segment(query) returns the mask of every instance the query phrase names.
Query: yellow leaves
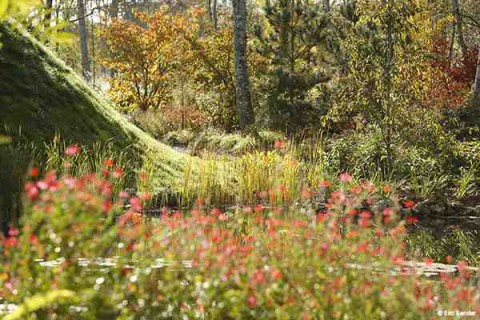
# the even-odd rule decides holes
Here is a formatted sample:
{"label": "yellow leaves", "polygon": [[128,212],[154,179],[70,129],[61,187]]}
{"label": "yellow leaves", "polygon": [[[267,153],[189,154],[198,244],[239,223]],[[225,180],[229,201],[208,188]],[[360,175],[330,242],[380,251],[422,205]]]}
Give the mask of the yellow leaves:
{"label": "yellow leaves", "polygon": [[3,135],[0,135],[0,145],[5,144],[7,144],[11,142],[11,138]]}
{"label": "yellow leaves", "polygon": [[31,313],[40,309],[45,308],[54,304],[65,303],[70,303],[75,300],[76,296],[75,292],[68,290],[54,290],[43,294],[38,294],[26,299],[15,311],[5,316],[3,319],[8,320],[19,320],[28,318]]}
{"label": "yellow leaves", "polygon": [[0,19],[4,17],[7,13],[7,12],[9,5],[9,0],[0,0]]}

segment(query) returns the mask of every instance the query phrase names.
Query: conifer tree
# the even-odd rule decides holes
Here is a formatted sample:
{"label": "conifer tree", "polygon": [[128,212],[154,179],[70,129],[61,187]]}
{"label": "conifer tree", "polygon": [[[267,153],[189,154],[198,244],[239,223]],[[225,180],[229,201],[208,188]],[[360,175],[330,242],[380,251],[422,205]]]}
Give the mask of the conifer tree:
{"label": "conifer tree", "polygon": [[330,78],[330,72],[323,62],[331,58],[332,44],[329,16],[323,12],[322,3],[317,3],[306,0],[267,0],[264,10],[265,14],[265,24],[255,26],[255,33],[258,52],[269,60],[271,67],[266,87],[267,101],[271,126],[281,129],[285,129],[284,125],[291,129],[308,125],[309,121],[315,121],[315,117],[321,114],[317,105],[308,100],[309,91],[318,85],[327,82]]}

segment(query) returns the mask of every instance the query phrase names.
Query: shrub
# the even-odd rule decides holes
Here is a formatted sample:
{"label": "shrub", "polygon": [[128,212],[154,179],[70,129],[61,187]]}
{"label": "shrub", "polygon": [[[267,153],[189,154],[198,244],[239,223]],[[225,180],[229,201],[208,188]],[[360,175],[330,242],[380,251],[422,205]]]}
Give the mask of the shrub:
{"label": "shrub", "polygon": [[[303,215],[276,205],[269,193],[259,195],[265,202],[227,212],[217,209],[207,210],[200,198],[191,214],[165,210],[158,220],[145,220],[142,216],[142,198],[111,192],[115,175],[57,176],[50,172],[42,180],[35,176],[26,185],[27,210],[20,230],[12,229],[2,243],[0,259],[0,296],[7,301],[20,305],[18,313],[26,317],[50,318],[136,319],[155,318],[264,319],[301,317],[305,319],[324,318],[368,318],[430,319],[440,310],[455,308],[480,312],[480,299],[465,262],[458,263],[459,275],[442,274],[439,281],[430,281],[413,271],[404,270],[404,223],[399,221],[399,204],[389,190],[365,181],[358,183],[347,173],[340,175],[339,189],[333,189],[326,180],[322,185],[327,200],[324,208],[311,215]],[[316,195],[306,188],[302,199],[307,200]],[[426,259],[423,268],[433,262]]]}

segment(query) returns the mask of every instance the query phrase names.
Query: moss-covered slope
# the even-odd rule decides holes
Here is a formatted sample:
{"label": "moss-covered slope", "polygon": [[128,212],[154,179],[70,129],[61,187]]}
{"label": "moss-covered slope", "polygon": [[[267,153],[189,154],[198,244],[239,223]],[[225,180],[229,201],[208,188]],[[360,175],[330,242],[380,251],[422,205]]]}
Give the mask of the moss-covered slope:
{"label": "moss-covered slope", "polygon": [[111,104],[92,88],[79,76],[53,55],[51,51],[31,37],[15,32],[4,26],[0,26],[2,47],[0,51],[0,134],[7,134],[13,138],[13,144],[8,147],[0,145],[0,161],[3,153],[3,159],[0,163],[0,209],[5,206],[9,194],[15,187],[12,171],[26,169],[14,167],[21,162],[16,159],[17,153],[6,155],[6,149],[26,143],[42,146],[52,140],[57,133],[66,141],[89,145],[100,141],[112,143],[116,149],[123,150],[128,147],[129,152],[139,161],[152,158],[157,187],[168,187],[172,180],[181,177],[185,163],[192,160],[188,156],[179,153],[154,139],[127,121],[113,109]]}

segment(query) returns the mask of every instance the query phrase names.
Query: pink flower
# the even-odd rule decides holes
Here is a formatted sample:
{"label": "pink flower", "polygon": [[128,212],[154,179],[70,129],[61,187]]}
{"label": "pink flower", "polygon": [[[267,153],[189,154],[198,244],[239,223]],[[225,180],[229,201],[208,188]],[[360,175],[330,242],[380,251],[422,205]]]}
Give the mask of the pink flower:
{"label": "pink flower", "polygon": [[113,177],[116,178],[120,178],[123,174],[123,169],[120,167],[116,167],[113,172]]}
{"label": "pink flower", "polygon": [[119,193],[119,197],[123,199],[127,199],[129,196],[128,192],[124,191],[122,191]]}
{"label": "pink flower", "polygon": [[250,295],[247,300],[247,303],[250,308],[255,308],[257,304],[257,300],[255,296],[256,295]]}
{"label": "pink flower", "polygon": [[142,205],[141,200],[137,197],[132,197],[129,202],[130,202],[131,207],[133,211],[138,212],[142,210]]}
{"label": "pink flower", "polygon": [[72,156],[76,155],[80,153],[80,148],[78,144],[72,144],[66,148],[65,153],[68,156]]}
{"label": "pink flower", "polygon": [[394,212],[392,208],[386,208],[385,210],[384,208],[383,215],[386,216],[391,216],[395,213]]}
{"label": "pink flower", "polygon": [[38,197],[40,192],[36,185],[34,183],[30,182],[28,182],[25,186],[25,190],[29,199],[32,200],[36,200]]}
{"label": "pink flower", "polygon": [[345,172],[341,174],[340,174],[339,178],[341,182],[347,183],[351,181],[352,180],[352,176],[349,173]]}
{"label": "pink flower", "polygon": [[12,237],[18,236],[19,232],[20,231],[16,228],[10,228],[8,231],[8,235]]}

